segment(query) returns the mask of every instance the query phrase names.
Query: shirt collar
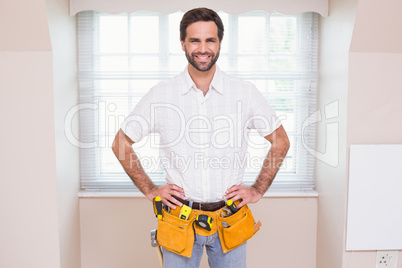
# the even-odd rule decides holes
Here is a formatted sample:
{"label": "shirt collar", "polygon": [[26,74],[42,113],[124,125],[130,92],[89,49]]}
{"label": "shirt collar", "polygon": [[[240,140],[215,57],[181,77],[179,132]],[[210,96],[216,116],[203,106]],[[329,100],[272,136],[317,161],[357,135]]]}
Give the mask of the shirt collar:
{"label": "shirt collar", "polygon": [[[216,64],[216,70],[213,78],[211,82],[210,88],[215,89],[218,93],[223,94],[223,83],[222,76],[223,74],[219,67]],[[188,71],[188,67],[187,65],[183,73],[184,83],[182,89],[182,93],[183,95],[187,93],[192,87],[196,88],[195,84],[190,75]]]}

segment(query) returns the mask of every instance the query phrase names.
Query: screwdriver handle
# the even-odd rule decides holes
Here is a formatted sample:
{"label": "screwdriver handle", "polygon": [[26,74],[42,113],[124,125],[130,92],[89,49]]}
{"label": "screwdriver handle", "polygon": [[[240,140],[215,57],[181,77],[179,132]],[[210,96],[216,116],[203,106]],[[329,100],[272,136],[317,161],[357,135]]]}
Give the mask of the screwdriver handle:
{"label": "screwdriver handle", "polygon": [[154,201],[155,207],[155,211],[154,211],[156,216],[158,219],[162,219],[162,201],[160,196],[156,196],[158,197],[155,197]]}
{"label": "screwdriver handle", "polygon": [[229,208],[233,214],[239,211],[238,210],[238,209],[234,202],[230,199],[228,199],[226,203],[226,204]]}

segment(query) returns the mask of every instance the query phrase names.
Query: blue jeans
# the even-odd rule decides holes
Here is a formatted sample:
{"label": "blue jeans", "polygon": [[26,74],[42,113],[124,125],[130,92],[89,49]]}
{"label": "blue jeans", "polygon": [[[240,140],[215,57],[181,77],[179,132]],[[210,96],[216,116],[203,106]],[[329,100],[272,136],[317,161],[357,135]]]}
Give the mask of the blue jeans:
{"label": "blue jeans", "polygon": [[246,268],[246,244],[247,242],[225,254],[223,253],[219,239],[218,232],[210,236],[201,236],[197,234],[195,239],[191,258],[184,257],[169,251],[163,248],[163,268],[198,268],[203,254],[203,248],[205,245],[208,258],[209,266],[213,268]]}

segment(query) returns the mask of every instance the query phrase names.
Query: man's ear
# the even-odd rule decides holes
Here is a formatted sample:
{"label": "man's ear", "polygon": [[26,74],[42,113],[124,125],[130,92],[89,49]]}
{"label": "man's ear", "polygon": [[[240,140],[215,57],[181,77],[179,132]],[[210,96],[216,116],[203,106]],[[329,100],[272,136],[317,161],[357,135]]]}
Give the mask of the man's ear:
{"label": "man's ear", "polygon": [[180,39],[181,47],[182,45],[182,50],[185,51],[185,45],[184,41]]}

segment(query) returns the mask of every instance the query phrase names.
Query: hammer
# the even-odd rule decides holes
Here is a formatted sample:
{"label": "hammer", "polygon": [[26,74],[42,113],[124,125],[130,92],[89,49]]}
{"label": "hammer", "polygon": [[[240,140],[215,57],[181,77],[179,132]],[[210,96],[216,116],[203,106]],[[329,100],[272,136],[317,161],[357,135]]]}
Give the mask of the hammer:
{"label": "hammer", "polygon": [[163,257],[161,247],[158,245],[156,237],[157,237],[157,231],[158,230],[155,229],[151,230],[151,246],[156,248],[157,254],[161,268],[163,268]]}

